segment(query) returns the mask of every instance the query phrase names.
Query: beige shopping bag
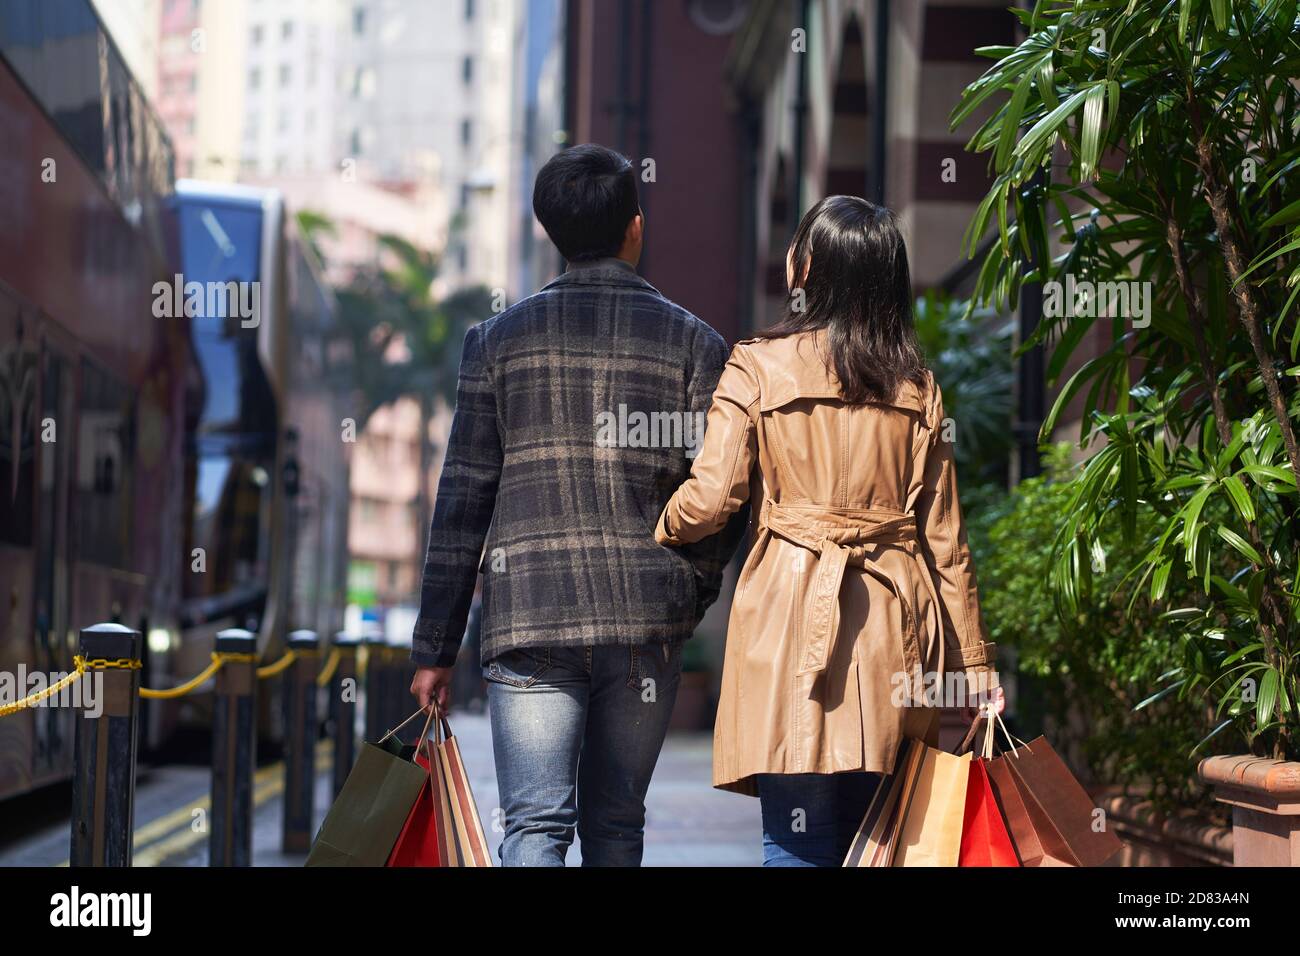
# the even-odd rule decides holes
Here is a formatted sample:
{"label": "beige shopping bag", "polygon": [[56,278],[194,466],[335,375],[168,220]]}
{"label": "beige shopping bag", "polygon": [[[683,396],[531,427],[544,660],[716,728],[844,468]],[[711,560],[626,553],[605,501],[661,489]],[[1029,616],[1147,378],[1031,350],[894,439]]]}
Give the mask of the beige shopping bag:
{"label": "beige shopping bag", "polygon": [[892,771],[884,777],[877,788],[844,862],[844,867],[891,867],[901,829],[901,824],[920,770],[925,748],[925,742],[905,736],[898,747]]}
{"label": "beige shopping bag", "polygon": [[968,753],[959,756],[926,746],[921,762],[920,770],[902,821],[899,838],[892,865],[906,867],[940,866],[955,867],[959,861],[967,789],[972,755]]}

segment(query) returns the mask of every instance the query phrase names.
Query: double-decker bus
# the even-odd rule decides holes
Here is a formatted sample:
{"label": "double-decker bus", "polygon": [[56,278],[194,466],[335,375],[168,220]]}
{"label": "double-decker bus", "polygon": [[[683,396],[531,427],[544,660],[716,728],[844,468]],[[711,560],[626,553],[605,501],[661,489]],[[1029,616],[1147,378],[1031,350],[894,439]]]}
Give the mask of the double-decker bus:
{"label": "double-decker bus", "polygon": [[[199,384],[185,323],[151,319],[152,286],[172,274],[166,207],[173,180],[173,154],[167,135],[88,3],[0,3],[0,396],[0,671],[71,671],[79,627],[111,619],[142,629],[154,649],[169,647],[177,632],[184,491],[179,482],[187,393]],[[73,747],[73,712],[47,706],[0,719],[0,795],[12,794],[68,775]]]}
{"label": "double-decker bus", "polygon": [[[307,245],[298,240],[275,191],[175,181],[169,139],[87,0],[0,3],[0,672],[55,674],[72,670],[79,629],[103,621],[121,622],[146,634],[144,684],[163,688],[191,676],[206,664],[216,629],[250,626],[269,655],[289,628],[315,628],[325,635],[342,626],[346,555],[347,462],[340,430],[343,356],[331,336],[335,307]],[[0,719],[0,799],[66,778],[72,772],[73,709],[41,706]],[[169,308],[166,291],[179,282],[259,283],[261,303],[257,325]],[[185,721],[205,721],[206,694],[145,703],[141,742],[146,752]]]}

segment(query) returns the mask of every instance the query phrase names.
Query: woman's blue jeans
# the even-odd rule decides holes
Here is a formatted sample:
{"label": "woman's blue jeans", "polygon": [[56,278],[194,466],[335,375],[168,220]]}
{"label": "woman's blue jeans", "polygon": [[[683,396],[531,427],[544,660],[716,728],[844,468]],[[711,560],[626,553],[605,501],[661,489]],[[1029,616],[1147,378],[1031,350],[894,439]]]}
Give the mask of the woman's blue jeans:
{"label": "woman's blue jeans", "polygon": [[758,788],[762,811],[764,866],[807,867],[841,867],[882,775],[868,771],[831,774],[758,774]]}

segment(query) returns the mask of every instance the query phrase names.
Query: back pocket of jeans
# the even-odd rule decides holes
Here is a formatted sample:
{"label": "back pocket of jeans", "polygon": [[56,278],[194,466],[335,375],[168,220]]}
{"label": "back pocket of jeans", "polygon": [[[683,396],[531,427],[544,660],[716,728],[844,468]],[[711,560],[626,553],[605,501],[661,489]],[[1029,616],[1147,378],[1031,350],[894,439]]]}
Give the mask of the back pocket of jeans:
{"label": "back pocket of jeans", "polygon": [[528,687],[535,683],[551,665],[551,657],[550,648],[516,648],[505,652],[490,660],[484,670],[484,676],[488,680],[517,687]]}

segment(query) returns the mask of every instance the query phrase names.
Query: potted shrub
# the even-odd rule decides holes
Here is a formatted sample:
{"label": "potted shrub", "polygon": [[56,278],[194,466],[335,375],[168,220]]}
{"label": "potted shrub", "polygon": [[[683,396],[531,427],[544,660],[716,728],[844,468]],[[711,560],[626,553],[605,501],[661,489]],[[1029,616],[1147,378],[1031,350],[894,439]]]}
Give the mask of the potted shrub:
{"label": "potted shrub", "polygon": [[1189,0],[1159,5],[1116,0],[1079,4],[1047,0],[1018,14],[1028,36],[1016,46],[985,49],[997,63],[966,90],[953,116],[954,126],[985,111],[969,148],[989,155],[994,178],[966,236],[973,256],[986,233],[993,233],[975,287],[976,304],[1014,307],[1023,284],[1043,282],[1045,315],[1030,342],[1049,348],[1048,374],[1061,391],[1041,430],[1049,438],[1067,414],[1081,414],[1079,446],[1089,456],[1074,478],[1063,524],[1054,542],[1049,582],[1061,613],[1068,616],[1099,600],[1093,567],[1105,567],[1110,530],[1138,552],[1121,584],[1131,601],[1143,595],[1176,624],[1177,662],[1153,688],[1152,701],[1171,695],[1212,703],[1215,716],[1195,751],[1203,755],[1238,738],[1247,752],[1202,760],[1199,773],[1234,810],[1236,863],[1300,863],[1300,783],[1299,563],[1300,327],[1295,306],[1300,277],[1300,142],[1294,122],[1300,96],[1290,79],[1300,70],[1295,3],[1260,0]]}

